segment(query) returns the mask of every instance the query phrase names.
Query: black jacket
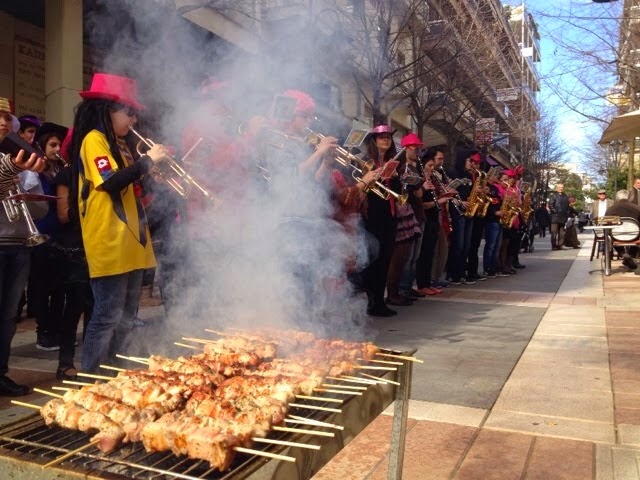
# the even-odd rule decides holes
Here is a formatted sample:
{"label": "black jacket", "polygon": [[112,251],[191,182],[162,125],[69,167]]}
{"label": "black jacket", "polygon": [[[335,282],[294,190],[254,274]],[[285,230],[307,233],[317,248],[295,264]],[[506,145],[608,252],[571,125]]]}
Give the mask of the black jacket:
{"label": "black jacket", "polygon": [[610,216],[629,217],[634,219],[640,223],[640,207],[626,200],[622,200],[615,203],[606,210],[605,215]]}
{"label": "black jacket", "polygon": [[541,228],[548,228],[550,224],[550,215],[546,208],[547,207],[540,207],[535,210],[535,217],[536,221]]}
{"label": "black jacket", "polygon": [[551,223],[564,224],[567,222],[569,210],[569,197],[564,193],[560,193],[554,192],[551,197],[549,203],[549,207],[551,214]]}
{"label": "black jacket", "polygon": [[639,190],[634,187],[632,187],[629,192],[629,202],[636,205],[640,206],[640,190]]}

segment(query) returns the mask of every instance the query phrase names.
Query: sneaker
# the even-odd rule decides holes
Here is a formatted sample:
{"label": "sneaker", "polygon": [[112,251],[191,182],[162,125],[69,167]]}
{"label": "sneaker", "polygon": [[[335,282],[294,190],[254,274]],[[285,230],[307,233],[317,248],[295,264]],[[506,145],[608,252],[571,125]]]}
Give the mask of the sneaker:
{"label": "sneaker", "polygon": [[483,274],[485,277],[491,279],[496,278],[496,273],[492,272],[490,272],[484,271]]}
{"label": "sneaker", "polygon": [[462,284],[464,279],[459,279],[457,280],[452,278],[448,280],[448,283],[451,285],[460,285]]}
{"label": "sneaker", "polygon": [[136,327],[146,327],[150,324],[136,316],[133,320],[133,326]]}
{"label": "sneaker", "polygon": [[484,281],[488,278],[486,276],[478,274],[476,274],[468,276],[468,280],[469,279],[476,281]]}
{"label": "sneaker", "polygon": [[439,281],[441,282],[436,282],[433,286],[437,288],[445,288],[449,287],[449,282],[445,281]]}
{"label": "sneaker", "polygon": [[427,295],[430,296],[435,295],[438,293],[434,288],[428,287],[427,287],[417,290],[424,295],[427,296]]}
{"label": "sneaker", "polygon": [[406,295],[415,298],[421,298],[425,296],[425,295],[421,293],[417,289],[413,289],[413,287],[408,293],[407,291]]}
{"label": "sneaker", "polygon": [[494,275],[497,277],[510,277],[510,274],[509,274],[505,272],[499,271]]}
{"label": "sneaker", "polygon": [[60,350],[59,342],[55,340],[45,336],[41,336],[37,338],[36,347],[38,350],[45,351],[56,351]]}
{"label": "sneaker", "polygon": [[463,277],[462,279],[461,277],[461,283],[464,284],[472,285],[476,283],[476,281],[472,279],[468,279]]}

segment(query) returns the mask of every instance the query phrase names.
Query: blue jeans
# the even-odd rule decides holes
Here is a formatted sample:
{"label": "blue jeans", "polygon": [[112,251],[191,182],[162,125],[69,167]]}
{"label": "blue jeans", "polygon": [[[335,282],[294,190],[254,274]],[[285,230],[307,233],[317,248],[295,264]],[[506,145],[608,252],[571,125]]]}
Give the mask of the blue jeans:
{"label": "blue jeans", "polygon": [[405,266],[400,282],[400,293],[408,293],[413,287],[416,276],[416,265],[420,254],[424,232],[424,222],[420,225],[421,233],[419,237],[414,240],[413,248]]}
{"label": "blue jeans", "polygon": [[451,246],[449,254],[450,261],[449,270],[449,275],[454,281],[458,281],[465,276],[465,265],[469,252],[473,230],[474,219],[465,217],[454,212],[452,215],[452,222],[453,230],[451,240]]}
{"label": "blue jeans", "polygon": [[487,221],[485,225],[485,245],[483,253],[483,267],[485,272],[495,272],[499,266],[499,252],[502,235],[502,226],[497,222]]}
{"label": "blue jeans", "polygon": [[94,304],[92,316],[85,335],[81,360],[82,370],[88,372],[94,372],[99,369],[99,365],[111,363],[116,353],[125,352],[127,348],[127,339],[133,327],[133,322],[139,302],[142,282],[143,270],[136,270],[123,274],[94,278],[90,282],[94,297]]}
{"label": "blue jeans", "polygon": [[18,305],[27,282],[30,265],[30,253],[27,247],[17,246],[0,247],[0,377],[8,373],[8,362],[10,354],[11,343],[16,331],[16,318]]}

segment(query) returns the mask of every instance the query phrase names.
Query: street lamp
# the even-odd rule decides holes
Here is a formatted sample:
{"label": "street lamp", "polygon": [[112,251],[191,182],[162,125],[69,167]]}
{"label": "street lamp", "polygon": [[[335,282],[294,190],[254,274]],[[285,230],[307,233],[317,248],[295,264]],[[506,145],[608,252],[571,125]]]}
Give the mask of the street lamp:
{"label": "street lamp", "polygon": [[618,189],[618,163],[619,159],[618,157],[619,151],[620,145],[621,147],[622,142],[618,140],[614,140],[610,142],[609,146],[611,150],[613,159],[614,175],[614,193],[613,191],[614,197]]}

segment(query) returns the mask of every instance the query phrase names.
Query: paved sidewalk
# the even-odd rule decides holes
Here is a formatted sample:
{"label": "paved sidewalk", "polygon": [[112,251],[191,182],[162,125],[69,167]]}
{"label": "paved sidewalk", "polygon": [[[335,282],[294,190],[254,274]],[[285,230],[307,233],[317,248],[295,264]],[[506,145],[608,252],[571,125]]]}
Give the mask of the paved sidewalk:
{"label": "paved sidewalk", "polygon": [[[527,294],[526,290],[515,291],[518,300],[490,296],[491,284],[456,290],[436,302],[509,303],[525,307],[532,302],[545,307],[545,312],[493,405],[486,409],[472,408],[438,402],[412,400],[405,455],[404,478],[408,480],[445,479],[541,479],[640,480],[640,277],[624,271],[619,262],[614,262],[614,275],[606,278],[599,272],[588,273],[600,268],[600,260],[589,261],[591,246],[589,237],[581,235],[584,245],[555,294]],[[315,476],[314,480],[344,479],[357,480],[386,478],[391,416],[381,415]],[[569,252],[557,252],[565,258]],[[430,356],[425,350],[421,357]]]}

